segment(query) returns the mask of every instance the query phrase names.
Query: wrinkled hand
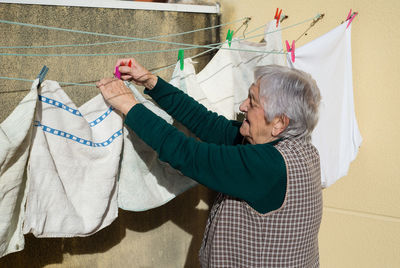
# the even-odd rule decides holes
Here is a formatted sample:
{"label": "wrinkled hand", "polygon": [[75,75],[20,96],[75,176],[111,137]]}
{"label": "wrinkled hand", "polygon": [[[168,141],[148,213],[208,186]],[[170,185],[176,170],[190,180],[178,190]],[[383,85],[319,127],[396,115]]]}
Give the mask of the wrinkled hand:
{"label": "wrinkled hand", "polygon": [[[138,85],[143,86],[149,89],[151,89],[156,85],[157,81],[157,77],[141,65],[133,58],[127,59],[119,59],[116,64],[116,66],[121,74],[121,79],[131,81]],[[131,67],[128,66],[131,61]]]}
{"label": "wrinkled hand", "polygon": [[138,103],[131,90],[127,88],[123,81],[115,78],[104,78],[95,84],[100,90],[103,96],[108,103],[116,109],[126,115],[134,105]]}

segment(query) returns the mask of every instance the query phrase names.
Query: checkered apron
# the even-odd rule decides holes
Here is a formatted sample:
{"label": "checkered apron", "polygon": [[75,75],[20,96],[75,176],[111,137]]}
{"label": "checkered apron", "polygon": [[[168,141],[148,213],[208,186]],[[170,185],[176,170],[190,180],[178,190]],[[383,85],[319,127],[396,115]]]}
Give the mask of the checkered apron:
{"label": "checkered apron", "polygon": [[260,214],[248,205],[245,201],[222,194],[219,194],[211,210],[200,251],[200,259],[201,267],[246,267],[277,267],[288,268],[293,267],[310,268],[319,267],[318,234],[322,216],[322,198],[319,157],[318,153],[314,146],[300,139],[285,139],[274,146],[282,155],[285,161],[287,170],[287,190],[285,200],[281,208],[265,214]]}

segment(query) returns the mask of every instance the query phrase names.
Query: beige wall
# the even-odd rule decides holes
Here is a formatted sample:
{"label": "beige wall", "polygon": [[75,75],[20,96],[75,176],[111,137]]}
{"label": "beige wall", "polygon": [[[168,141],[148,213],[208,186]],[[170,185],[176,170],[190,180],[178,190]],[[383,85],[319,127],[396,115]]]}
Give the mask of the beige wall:
{"label": "beige wall", "polygon": [[[348,175],[324,191],[324,213],[320,233],[321,268],[380,267],[400,267],[400,143],[398,139],[400,131],[399,109],[400,105],[400,80],[399,69],[400,53],[398,49],[400,44],[400,21],[398,17],[400,10],[400,0],[376,0],[372,1],[358,0],[315,0],[305,1],[283,0],[250,0],[246,1],[232,0],[222,0],[222,22],[229,21],[246,16],[252,16],[251,26],[256,27],[273,18],[277,7],[282,8],[284,13],[289,15],[289,19],[283,22],[282,26],[287,26],[311,17],[318,13],[325,13],[326,17],[310,30],[308,35],[304,37],[297,43],[297,47],[331,30],[344,20],[351,8],[359,13],[352,24],[352,44],[355,109],[363,141],[358,156],[351,166]],[[308,23],[283,32],[283,40],[294,40],[308,27]]]}
{"label": "beige wall", "polygon": [[[221,0],[222,10],[222,23],[246,16],[252,16],[249,30],[272,19],[277,7],[282,8],[289,17],[282,26],[290,25],[320,13],[325,13],[325,18],[309,31],[308,35],[302,38],[296,46],[308,42],[332,29],[345,19],[350,8],[359,12],[352,26],[353,64],[355,107],[361,133],[364,139],[357,158],[352,164],[348,175],[324,191],[324,214],[320,234],[321,268],[372,267],[400,267],[400,162],[399,151],[400,143],[396,139],[400,130],[399,112],[400,98],[398,67],[400,38],[399,25],[400,0],[377,0],[373,1],[357,0],[294,1],[284,0]],[[120,216],[111,226],[88,238],[60,239],[38,239],[28,236],[25,250],[0,259],[0,267],[184,267],[197,267],[197,254],[207,214],[206,206],[212,201],[212,194],[203,187],[196,187],[164,206],[147,212],[137,213],[120,211]],[[115,58],[103,58],[97,60],[80,60],[79,66],[95,68],[96,72],[83,73],[70,67],[72,63],[68,59],[67,64],[61,62],[43,61],[50,65],[50,78],[62,80],[55,74],[62,74],[73,81],[84,81],[99,77],[93,73],[105,75],[114,63]],[[0,113],[3,120],[22,95],[15,93],[8,93],[1,96],[1,107],[8,107]],[[294,40],[307,28],[308,23],[283,32],[283,39]],[[192,15],[188,18],[172,12],[164,17],[169,22],[189,22],[202,19]],[[69,18],[70,22],[76,21],[76,25],[68,25],[79,29],[83,25],[89,25],[89,31],[94,30],[88,17]],[[33,77],[42,66],[28,60],[29,68],[24,69],[23,77]],[[143,58],[154,66],[166,64],[177,57],[173,55],[167,59]],[[135,18],[134,23],[144,22],[151,26],[155,22],[142,14]],[[7,66],[9,73],[21,74],[18,58],[16,63]],[[16,10],[8,17],[29,19],[29,14]],[[114,29],[121,34],[135,36],[139,32]],[[160,30],[165,33],[178,32],[178,28],[167,28]],[[2,57],[2,66],[5,61],[15,62],[15,59]],[[89,88],[84,96],[88,98],[94,94]],[[12,83],[11,88],[22,87],[21,83]],[[179,23],[189,29],[194,25]],[[3,19],[6,10],[0,10]],[[81,99],[76,92],[75,100]],[[91,40],[79,40],[75,42],[86,42]],[[49,21],[38,19],[44,24]],[[126,15],[115,13],[116,17]],[[152,29],[150,35],[157,35]],[[64,35],[58,35],[63,38],[69,41]],[[221,35],[226,35],[226,28]],[[71,89],[71,94],[78,91]]]}

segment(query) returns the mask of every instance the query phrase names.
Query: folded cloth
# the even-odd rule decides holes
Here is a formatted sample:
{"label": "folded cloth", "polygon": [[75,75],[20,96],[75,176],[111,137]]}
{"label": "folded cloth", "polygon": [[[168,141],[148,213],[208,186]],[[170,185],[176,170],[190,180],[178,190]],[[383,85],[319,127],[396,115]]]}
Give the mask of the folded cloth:
{"label": "folded cloth", "polygon": [[117,177],[120,158],[123,142],[122,127],[123,123],[122,116],[114,111],[104,100],[101,94],[93,98],[77,109],[74,104],[62,89],[56,81],[44,81],[39,92],[39,99],[37,103],[31,151],[28,166],[28,176],[29,180],[26,207],[25,221],[23,229],[24,233],[32,233],[37,237],[62,237],[85,236],[92,234],[110,224],[117,216],[118,211],[117,198]]}
{"label": "folded cloth", "polygon": [[[239,113],[239,106],[248,97],[248,89],[254,81],[254,71],[257,66],[273,64],[285,65],[285,57],[281,54],[283,50],[282,45],[281,31],[276,26],[276,20],[270,22],[266,25],[264,38],[267,43],[259,43],[244,41],[233,39],[231,43],[232,50],[224,49],[220,49],[212,59],[194,79],[193,75],[195,74],[192,61],[186,60],[184,66],[184,71],[176,68],[170,83],[182,89],[209,109],[229,119],[236,119],[236,114]],[[225,42],[221,48],[229,48],[228,42]],[[250,52],[252,51],[261,51],[259,52]]]}
{"label": "folded cloth", "polygon": [[316,81],[321,93],[321,100],[319,120],[312,135],[312,143],[318,150],[320,155],[321,169],[321,178],[323,187],[328,187],[347,174],[350,164],[355,158],[362,141],[355,114],[354,107],[352,72],[351,39],[351,26],[346,29],[347,21],[322,36],[296,49],[296,56],[294,64],[289,57],[287,59],[288,65],[294,68],[302,70],[309,73]]}
{"label": "folded cloth", "polygon": [[[120,171],[118,193],[118,203],[119,207],[125,210],[138,211],[142,211],[154,208],[164,204],[183,192],[197,184],[197,183],[173,168],[168,164],[159,160],[156,152],[146,144],[132,131],[124,126],[124,139],[123,154]],[[125,83],[131,89],[138,101],[145,105],[150,110],[171,124],[173,120],[167,113],[142,96],[132,84]]]}
{"label": "folded cloth", "polygon": [[30,91],[7,118],[0,124],[0,222],[0,257],[4,256],[7,254],[22,250],[24,247],[24,238],[22,230],[26,189],[26,174],[24,173],[29,153],[31,142],[33,119],[35,111],[37,96],[37,89],[38,79],[33,84]]}

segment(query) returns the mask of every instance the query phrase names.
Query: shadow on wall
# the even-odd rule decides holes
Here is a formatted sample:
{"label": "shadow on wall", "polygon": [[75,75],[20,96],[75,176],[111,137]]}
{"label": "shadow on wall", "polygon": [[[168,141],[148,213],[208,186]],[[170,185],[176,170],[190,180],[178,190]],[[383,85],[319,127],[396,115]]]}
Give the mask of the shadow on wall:
{"label": "shadow on wall", "polygon": [[[196,208],[201,199],[211,207],[216,194],[202,186],[196,186],[180,195],[168,203],[160,207],[148,211],[138,212],[125,211],[120,209],[118,218],[109,226],[93,235],[88,237],[62,238],[36,238],[31,234],[25,236],[25,249],[19,252],[8,255],[0,259],[0,267],[14,268],[15,267],[24,267],[37,268],[53,264],[58,264],[64,267],[106,267],[101,265],[100,255],[108,251],[112,248],[119,245],[126,235],[126,229],[130,230],[134,232],[145,233],[155,229],[170,221],[187,233],[192,237],[184,267],[199,267],[198,254],[202,240],[204,230],[209,211],[204,209],[200,209]],[[125,260],[121,260],[121,263],[131,263],[136,249],[142,246],[136,241],[128,241],[130,257]],[[100,253],[97,257],[92,256],[86,260],[70,259],[66,262],[64,259],[64,254],[75,255],[82,255],[87,254],[91,255]],[[124,259],[124,254],[115,253]],[[144,239],[152,239],[150,235]],[[177,241],[168,241],[168,243],[174,243]],[[145,249],[151,253],[152,249]],[[115,267],[120,267],[117,263]]]}

